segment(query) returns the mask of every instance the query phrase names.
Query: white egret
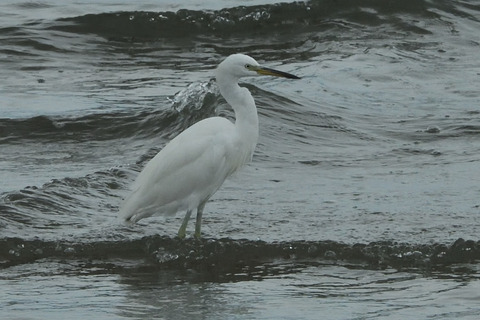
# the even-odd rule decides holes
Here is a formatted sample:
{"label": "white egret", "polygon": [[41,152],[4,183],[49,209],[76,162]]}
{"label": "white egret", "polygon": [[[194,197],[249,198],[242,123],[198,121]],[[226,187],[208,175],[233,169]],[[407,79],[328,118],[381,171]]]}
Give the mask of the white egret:
{"label": "white egret", "polygon": [[178,234],[179,238],[185,237],[187,225],[193,210],[197,209],[195,237],[200,237],[202,213],[206,202],[219,188],[227,177],[251,160],[258,138],[258,117],[255,102],[248,89],[238,86],[239,79],[247,76],[266,75],[296,79],[300,77],[261,66],[253,58],[242,54],[233,54],[226,58],[216,69],[216,81],[222,95],[234,110],[236,119],[234,123],[223,117],[213,117],[205,119],[193,125],[181,133],[166,145],[154,158],[149,161],[134,183],[131,194],[126,198],[118,215],[126,221],[132,223],[155,214],[173,214],[180,210],[187,210]]}

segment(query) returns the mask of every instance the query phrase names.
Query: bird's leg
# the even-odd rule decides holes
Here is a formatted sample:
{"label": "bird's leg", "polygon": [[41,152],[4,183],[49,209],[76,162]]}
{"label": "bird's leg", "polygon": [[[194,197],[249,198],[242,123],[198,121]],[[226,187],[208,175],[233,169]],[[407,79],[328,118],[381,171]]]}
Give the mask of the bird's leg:
{"label": "bird's leg", "polygon": [[195,235],[194,233],[195,238],[199,239],[201,236],[201,230],[202,216],[206,201],[204,202],[202,202],[197,209],[196,223],[195,228]]}
{"label": "bird's leg", "polygon": [[192,210],[188,210],[184,218],[181,226],[178,232],[178,237],[184,239],[186,235],[186,228],[189,220],[192,213]]}

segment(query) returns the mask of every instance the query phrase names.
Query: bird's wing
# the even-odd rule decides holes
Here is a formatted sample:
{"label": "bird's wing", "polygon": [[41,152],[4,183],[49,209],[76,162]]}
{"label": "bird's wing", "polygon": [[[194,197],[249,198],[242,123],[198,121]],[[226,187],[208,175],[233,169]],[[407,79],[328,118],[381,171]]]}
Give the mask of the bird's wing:
{"label": "bird's wing", "polygon": [[181,133],[159,152],[145,167],[139,175],[133,186],[133,191],[125,201],[120,212],[120,216],[127,220],[134,218],[135,221],[158,212],[163,214],[174,213],[178,210],[195,208],[201,202],[207,199],[218,189],[225,179],[232,171],[231,166],[227,160],[228,154],[231,154],[232,142],[232,135],[234,131],[234,125],[224,118],[216,117],[203,120]]}

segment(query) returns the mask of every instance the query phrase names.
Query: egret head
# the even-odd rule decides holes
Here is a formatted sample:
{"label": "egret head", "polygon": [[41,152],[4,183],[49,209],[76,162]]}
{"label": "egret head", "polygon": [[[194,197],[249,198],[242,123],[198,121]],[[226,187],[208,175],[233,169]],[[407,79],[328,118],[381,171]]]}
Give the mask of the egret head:
{"label": "egret head", "polygon": [[242,54],[234,54],[227,57],[218,67],[216,72],[217,76],[228,75],[234,78],[238,78],[250,76],[262,75],[266,75],[289,78],[292,79],[300,79],[300,78],[291,74],[284,72],[260,66],[256,60],[249,56]]}

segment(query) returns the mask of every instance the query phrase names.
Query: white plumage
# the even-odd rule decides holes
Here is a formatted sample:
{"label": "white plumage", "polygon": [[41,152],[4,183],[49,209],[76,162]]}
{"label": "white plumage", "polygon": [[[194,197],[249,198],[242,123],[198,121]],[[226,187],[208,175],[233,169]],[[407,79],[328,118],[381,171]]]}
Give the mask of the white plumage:
{"label": "white plumage", "polygon": [[187,223],[193,210],[197,209],[195,236],[200,238],[201,230],[201,221],[204,205],[223,183],[227,177],[251,160],[258,138],[258,117],[254,100],[249,91],[239,86],[237,81],[242,77],[261,74],[293,78],[299,78],[290,74],[262,67],[251,57],[241,54],[235,54],[226,58],[216,69],[216,80],[222,95],[234,110],[236,119],[235,124],[222,117],[207,118],[193,125],[184,131],[167,144],[154,158],[150,160],[134,182],[131,193],[125,200],[118,215],[126,221],[134,222],[154,214],[170,215],[182,210],[188,211],[178,233],[179,237],[185,237]]}

